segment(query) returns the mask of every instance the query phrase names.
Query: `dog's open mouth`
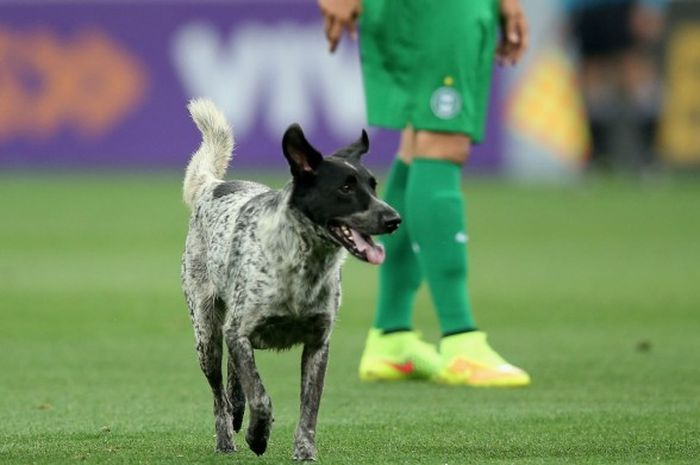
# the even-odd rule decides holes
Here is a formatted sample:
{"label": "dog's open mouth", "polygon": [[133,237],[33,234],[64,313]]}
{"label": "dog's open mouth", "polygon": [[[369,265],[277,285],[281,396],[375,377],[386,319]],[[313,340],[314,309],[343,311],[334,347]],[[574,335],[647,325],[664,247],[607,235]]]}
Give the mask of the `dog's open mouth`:
{"label": "dog's open mouth", "polygon": [[329,224],[328,228],[334,238],[354,256],[361,260],[377,265],[383,263],[385,256],[385,251],[383,246],[374,242],[370,235],[364,234],[353,229],[346,225],[336,221],[334,221]]}

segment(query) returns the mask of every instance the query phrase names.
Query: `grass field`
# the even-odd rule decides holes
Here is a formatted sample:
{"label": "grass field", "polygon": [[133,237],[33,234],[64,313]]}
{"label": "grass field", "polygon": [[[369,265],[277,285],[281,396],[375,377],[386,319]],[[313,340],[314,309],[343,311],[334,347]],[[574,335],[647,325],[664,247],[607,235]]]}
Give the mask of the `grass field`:
{"label": "grass field", "polygon": [[[621,180],[591,182],[574,187],[527,187],[486,180],[469,180],[465,187],[470,202],[471,288],[479,325],[489,331],[493,346],[533,375],[533,386],[519,390],[484,390],[438,386],[423,383],[363,384],[356,377],[357,363],[372,316],[376,269],[349,259],[344,272],[344,303],[332,342],[330,363],[318,430],[319,461],[326,464],[401,464],[700,463],[700,184],[695,180],[660,181],[650,184]],[[281,354],[258,354],[259,366],[274,403],[276,420],[267,454],[256,458],[238,434],[239,453],[227,456],[215,454],[210,392],[196,362],[190,325],[179,287],[179,262],[188,214],[180,201],[180,175],[28,176],[4,174],[0,182],[0,464],[47,464],[90,463],[159,464],[290,463],[293,431],[298,414],[299,349]],[[430,340],[437,340],[437,325],[425,291],[419,298],[416,322]]]}

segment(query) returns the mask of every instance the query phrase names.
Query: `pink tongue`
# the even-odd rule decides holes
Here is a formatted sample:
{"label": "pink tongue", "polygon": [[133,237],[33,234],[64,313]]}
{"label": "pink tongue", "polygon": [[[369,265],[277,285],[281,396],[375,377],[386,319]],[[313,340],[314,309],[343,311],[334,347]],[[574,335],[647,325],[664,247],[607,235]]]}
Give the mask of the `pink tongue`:
{"label": "pink tongue", "polygon": [[369,263],[377,265],[383,263],[385,256],[385,252],[384,247],[380,244],[370,244],[357,232],[353,229],[350,229],[356,246],[360,252],[365,251]]}

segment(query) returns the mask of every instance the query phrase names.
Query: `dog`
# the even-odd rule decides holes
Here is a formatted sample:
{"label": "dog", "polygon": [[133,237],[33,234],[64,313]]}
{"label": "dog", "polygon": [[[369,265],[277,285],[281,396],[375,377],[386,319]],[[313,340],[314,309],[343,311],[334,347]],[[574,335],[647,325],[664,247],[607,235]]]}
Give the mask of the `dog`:
{"label": "dog", "polygon": [[[217,452],[234,452],[233,432],[240,432],[246,401],[249,409],[249,423],[245,438],[251,450],[258,455],[265,453],[273,419],[271,402],[255,366],[254,349],[282,350],[303,343],[301,379],[301,415],[294,435],[294,460],[316,460],[315,431],[328,356],[329,340],[341,301],[340,269],[348,253],[363,261],[379,265],[384,259],[384,248],[372,240],[371,235],[390,233],[397,229],[401,221],[399,214],[376,196],[376,180],[370,171],[361,164],[361,157],[370,149],[367,133],[363,130],[360,139],[325,158],[307,140],[300,126],[292,123],[282,137],[282,148],[293,178],[280,191],[245,180],[222,181],[231,158],[234,144],[233,133],[224,116],[209,100],[195,99],[187,107],[202,136],[202,142],[186,169],[183,198],[192,211],[182,262],[182,285],[193,326],[199,363],[213,393]],[[224,343],[228,350],[227,383],[224,389],[222,365]]]}

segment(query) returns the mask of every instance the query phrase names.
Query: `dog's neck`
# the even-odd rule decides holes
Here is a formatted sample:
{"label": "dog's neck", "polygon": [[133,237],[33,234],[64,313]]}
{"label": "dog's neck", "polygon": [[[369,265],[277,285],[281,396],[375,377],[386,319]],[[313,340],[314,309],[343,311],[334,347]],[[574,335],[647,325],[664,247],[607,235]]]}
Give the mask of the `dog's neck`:
{"label": "dog's neck", "polygon": [[329,271],[333,268],[339,268],[346,255],[344,249],[333,241],[328,234],[325,228],[312,222],[303,212],[291,205],[290,201],[293,190],[293,184],[289,183],[279,191],[270,208],[269,214],[260,226],[265,230],[261,236],[266,238],[267,245],[266,250],[271,251],[278,251],[278,257],[280,265],[287,264],[292,267],[298,267],[300,263],[306,265],[310,265],[322,272]]}

